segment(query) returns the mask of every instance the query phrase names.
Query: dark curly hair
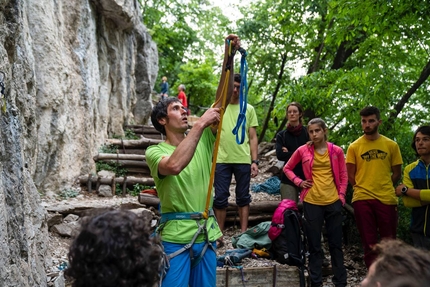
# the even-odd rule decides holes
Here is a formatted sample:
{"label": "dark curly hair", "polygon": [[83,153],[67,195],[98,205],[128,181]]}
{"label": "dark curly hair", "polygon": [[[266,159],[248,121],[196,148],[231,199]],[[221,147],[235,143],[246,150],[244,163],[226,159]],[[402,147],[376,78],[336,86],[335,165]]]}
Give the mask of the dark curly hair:
{"label": "dark curly hair", "polygon": [[69,266],[65,271],[66,277],[74,279],[72,287],[106,287],[110,286],[121,287],[152,287],[158,279],[161,251],[150,237],[150,225],[143,218],[130,211],[120,210],[113,210],[99,215],[83,218],[80,232],[71,245],[68,256]]}
{"label": "dark curly hair", "polygon": [[167,109],[170,104],[174,102],[180,102],[179,98],[173,97],[169,97],[163,101],[159,101],[153,108],[151,115],[151,121],[155,129],[164,135],[166,135],[165,127],[159,123],[159,120],[165,117],[167,117]]}
{"label": "dark curly hair", "polygon": [[415,140],[418,133],[422,133],[424,135],[430,136],[430,125],[423,125],[425,126],[420,126],[415,132],[413,138],[413,140],[411,144],[412,147],[415,152],[416,156],[420,157],[417,151]]}
{"label": "dark curly hair", "polygon": [[367,106],[360,111],[360,116],[364,116],[365,117],[369,116],[374,115],[376,116],[377,120],[380,120],[380,111],[377,107],[371,106]]}

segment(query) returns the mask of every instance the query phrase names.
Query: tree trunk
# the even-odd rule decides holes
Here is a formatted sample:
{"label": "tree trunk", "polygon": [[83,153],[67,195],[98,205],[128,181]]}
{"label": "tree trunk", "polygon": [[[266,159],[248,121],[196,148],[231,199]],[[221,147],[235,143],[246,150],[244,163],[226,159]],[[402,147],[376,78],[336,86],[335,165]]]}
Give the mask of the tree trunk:
{"label": "tree trunk", "polygon": [[274,104],[281,85],[285,68],[287,58],[286,54],[282,54],[282,60],[279,73],[278,75],[278,79],[276,87],[273,93],[272,94],[272,100],[268,110],[266,116],[262,129],[261,133],[259,137],[258,142],[260,142],[264,139],[265,133],[268,128],[268,124],[271,117],[271,114],[274,108]]}
{"label": "tree trunk", "polygon": [[389,130],[392,128],[392,124],[395,120],[405,105],[421,85],[429,78],[430,74],[430,60],[429,60],[423,69],[418,79],[405,94],[394,107],[394,111],[391,113],[389,118],[386,124],[386,129]]}

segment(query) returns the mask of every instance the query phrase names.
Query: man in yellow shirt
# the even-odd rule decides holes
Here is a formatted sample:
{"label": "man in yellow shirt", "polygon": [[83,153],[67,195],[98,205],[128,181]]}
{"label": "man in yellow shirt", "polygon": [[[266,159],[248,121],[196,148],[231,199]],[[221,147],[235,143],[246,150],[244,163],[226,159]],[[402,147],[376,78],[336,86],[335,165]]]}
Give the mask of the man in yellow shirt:
{"label": "man in yellow shirt", "polygon": [[[258,122],[255,110],[252,105],[247,104],[246,111],[246,130],[243,144],[236,144],[236,137],[232,132],[236,124],[241,107],[240,102],[240,96],[241,74],[234,74],[234,87],[230,102],[225,111],[223,120],[222,129],[216,168],[214,185],[215,191],[214,204],[213,204],[216,217],[221,230],[224,231],[224,225],[226,217],[226,211],[230,194],[229,187],[234,173],[236,184],[236,203],[239,208],[239,214],[241,230],[242,232],[246,231],[248,226],[249,206],[251,199],[249,192],[250,182],[250,178],[258,175],[258,140],[256,130]],[[222,239],[218,240],[219,246],[223,245]]]}
{"label": "man in yellow shirt", "polygon": [[348,175],[348,179],[354,190],[352,202],[354,207],[356,223],[360,234],[364,251],[364,260],[368,269],[377,256],[372,250],[372,246],[378,243],[378,231],[380,238],[396,238],[397,224],[398,220],[397,205],[397,198],[395,194],[394,184],[398,182],[401,176],[401,172],[402,158],[398,144],[392,140],[378,133],[379,126],[382,122],[379,109],[372,106],[364,107],[360,112],[362,129],[365,134],[349,145],[347,153],[346,162]]}

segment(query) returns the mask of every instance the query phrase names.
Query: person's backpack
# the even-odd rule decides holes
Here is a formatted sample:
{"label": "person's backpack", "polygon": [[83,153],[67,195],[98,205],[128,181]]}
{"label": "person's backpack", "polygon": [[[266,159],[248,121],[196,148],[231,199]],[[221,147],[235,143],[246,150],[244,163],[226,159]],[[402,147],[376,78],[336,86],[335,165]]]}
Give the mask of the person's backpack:
{"label": "person's backpack", "polygon": [[302,220],[295,201],[288,199],[283,199],[280,203],[274,213],[268,235],[272,242],[271,251],[275,258],[275,260],[282,264],[287,264],[291,266],[298,266],[300,271],[300,278],[301,286],[304,286],[304,278],[305,256],[306,251],[305,248],[305,242],[304,233],[302,227]]}
{"label": "person's backpack", "polygon": [[232,244],[234,248],[249,249],[253,249],[255,248],[260,249],[265,248],[269,249],[271,245],[271,240],[268,236],[268,232],[271,226],[271,221],[262,222],[255,226],[238,235],[231,238]]}

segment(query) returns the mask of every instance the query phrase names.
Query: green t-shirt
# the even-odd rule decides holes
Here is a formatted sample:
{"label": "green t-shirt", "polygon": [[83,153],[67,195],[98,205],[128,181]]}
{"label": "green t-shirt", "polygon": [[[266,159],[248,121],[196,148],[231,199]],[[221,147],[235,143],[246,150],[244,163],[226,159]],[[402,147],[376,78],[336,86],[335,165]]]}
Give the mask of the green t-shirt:
{"label": "green t-shirt", "polygon": [[389,205],[397,205],[397,198],[395,194],[393,183],[391,179],[392,171],[392,166],[401,165],[402,159],[398,143],[382,135],[376,140],[372,141],[368,140],[363,136],[359,138],[350,145],[347,152],[346,163],[356,164],[355,184],[352,202],[359,200],[377,199],[383,203]]}
{"label": "green t-shirt", "polygon": [[[237,144],[236,137],[232,132],[236,124],[240,109],[240,104],[229,104],[226,109],[223,118],[220,143],[218,152],[217,163],[227,163],[250,164],[251,160],[249,137],[248,131],[250,127],[258,127],[258,122],[257,117],[253,106],[247,104],[246,115],[246,127],[245,138],[243,144]],[[239,139],[242,135],[242,129],[239,129]]]}
{"label": "green t-shirt", "polygon": [[[170,156],[174,151],[176,147],[165,143],[149,146],[146,151],[146,160],[148,164],[155,182],[158,195],[160,199],[162,213],[179,212],[203,212],[205,208],[208,188],[210,177],[212,154],[215,138],[210,129],[206,128],[203,133],[197,146],[193,157],[189,164],[177,175],[160,176],[158,172],[158,165],[162,158],[166,156]],[[190,243],[198,228],[195,220],[187,220],[171,220],[167,222],[162,230],[161,235],[163,241],[184,244]],[[210,241],[214,241],[223,235],[222,234],[214,217],[208,219],[207,227]],[[195,242],[201,242],[205,239],[201,234]],[[212,208],[212,200],[209,207]]]}

